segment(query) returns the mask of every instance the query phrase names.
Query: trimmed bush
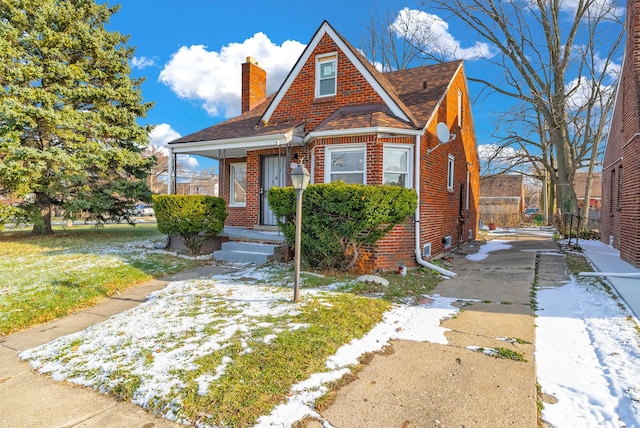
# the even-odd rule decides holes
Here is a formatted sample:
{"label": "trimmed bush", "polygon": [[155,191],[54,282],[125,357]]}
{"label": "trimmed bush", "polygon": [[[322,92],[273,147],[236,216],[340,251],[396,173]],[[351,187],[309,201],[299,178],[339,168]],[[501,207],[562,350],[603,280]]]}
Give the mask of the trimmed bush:
{"label": "trimmed bush", "polygon": [[[353,268],[361,253],[362,246],[366,244],[374,244],[397,225],[402,223],[416,210],[417,198],[415,190],[391,186],[379,186],[347,184],[343,182],[334,182],[327,184],[310,185],[303,194],[303,209],[301,253],[303,259],[312,267],[345,270]],[[296,192],[292,187],[282,188],[270,188],[268,196],[270,206],[278,219],[278,223],[289,246],[293,248],[295,241],[295,216]]]}
{"label": "trimmed bush", "polygon": [[177,235],[183,238],[185,246],[194,254],[198,254],[204,240],[216,236],[222,231],[227,214],[225,200],[218,197],[203,195],[154,195],[153,199],[158,228],[160,232],[173,236]]}

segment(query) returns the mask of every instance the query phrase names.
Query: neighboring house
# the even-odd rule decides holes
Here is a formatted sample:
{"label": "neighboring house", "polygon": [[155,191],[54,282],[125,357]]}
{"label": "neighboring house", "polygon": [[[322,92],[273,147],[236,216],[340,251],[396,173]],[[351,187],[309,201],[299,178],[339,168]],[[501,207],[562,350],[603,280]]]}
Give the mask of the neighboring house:
{"label": "neighboring house", "polygon": [[[590,189],[590,198],[589,202],[590,210],[590,219],[592,214],[599,212],[601,207],[602,191],[602,173],[598,171],[594,171],[592,174],[592,181]],[[574,186],[578,202],[578,205],[581,210],[584,205],[585,201],[585,193],[587,176],[587,172],[576,172],[574,178]]]}
{"label": "neighboring house", "polygon": [[196,194],[214,196],[218,196],[218,177],[210,175],[208,176],[194,176],[191,181],[188,185],[188,194]]}
{"label": "neighboring house", "polygon": [[521,220],[521,216],[525,209],[525,199],[524,178],[522,174],[515,174],[511,175],[501,174],[486,176],[480,177],[480,191],[479,206],[480,218],[484,224],[493,223],[497,223],[504,226],[515,226],[519,224]]}
{"label": "neighboring house", "polygon": [[627,1],[626,43],[622,71],[619,79],[614,110],[603,163],[602,182],[601,240],[612,245],[619,250],[622,259],[637,267],[640,267],[640,195],[640,1]]}
{"label": "neighboring house", "polygon": [[369,261],[373,269],[394,269],[401,265],[416,266],[419,258],[430,259],[476,237],[478,222],[479,166],[467,84],[462,61],[380,73],[325,20],[319,28],[277,92],[266,97],[266,74],[250,56],[242,66],[242,115],[168,143],[171,156],[186,153],[212,157],[220,161],[220,194],[228,203],[227,225],[258,229],[276,226],[276,220],[267,203],[267,193],[271,186],[290,186],[291,164],[300,161],[308,168],[315,184],[341,180],[350,183],[398,185],[416,189],[419,196],[419,209],[405,223],[397,226],[372,249]]}

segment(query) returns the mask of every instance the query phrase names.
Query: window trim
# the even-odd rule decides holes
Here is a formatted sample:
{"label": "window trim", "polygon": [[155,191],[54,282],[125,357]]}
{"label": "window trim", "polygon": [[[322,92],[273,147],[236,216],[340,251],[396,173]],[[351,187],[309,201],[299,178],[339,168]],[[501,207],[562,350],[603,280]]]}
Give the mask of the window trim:
{"label": "window trim", "polygon": [[447,170],[447,189],[449,192],[453,192],[454,184],[454,177],[455,157],[449,153],[448,157]]}
{"label": "window trim", "polygon": [[246,187],[245,190],[245,198],[244,202],[234,202],[235,196],[234,188],[235,178],[235,168],[238,166],[244,166],[245,170],[245,182],[246,180],[247,162],[235,162],[229,164],[229,202],[228,207],[246,207]]}
{"label": "window trim", "polygon": [[386,172],[393,173],[398,173],[391,171],[386,171],[384,162],[385,156],[385,152],[387,149],[396,150],[401,150],[407,152],[407,167],[406,172],[407,178],[405,181],[405,188],[413,188],[413,167],[414,163],[413,158],[413,146],[409,145],[401,144],[384,144],[383,147],[382,177],[382,183],[384,186],[384,176]]}
{"label": "window trim", "polygon": [[[316,61],[315,86],[315,97],[320,98],[336,96],[337,92],[337,78],[338,52],[332,52],[316,56]],[[322,79],[321,74],[321,64],[325,63],[328,62],[333,62],[335,65],[335,75],[333,76],[334,84],[333,93],[323,94],[320,93],[321,85],[321,80],[329,80],[327,79]]]}
{"label": "window trim", "polygon": [[324,178],[324,183],[328,183],[332,182],[331,177],[332,173],[331,166],[331,156],[332,152],[345,151],[352,151],[355,149],[362,149],[363,153],[363,158],[364,162],[362,171],[355,171],[352,173],[362,173],[363,177],[363,183],[361,184],[367,185],[367,155],[366,144],[340,144],[338,145],[329,145],[325,146]]}

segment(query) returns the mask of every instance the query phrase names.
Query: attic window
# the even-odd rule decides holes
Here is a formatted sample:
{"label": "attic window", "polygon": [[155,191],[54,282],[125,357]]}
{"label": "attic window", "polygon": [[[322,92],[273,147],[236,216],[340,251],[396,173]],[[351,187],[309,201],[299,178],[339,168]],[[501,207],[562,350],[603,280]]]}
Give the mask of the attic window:
{"label": "attic window", "polygon": [[336,96],[337,79],[337,54],[328,54],[330,55],[319,56],[317,57],[316,74],[316,97]]}

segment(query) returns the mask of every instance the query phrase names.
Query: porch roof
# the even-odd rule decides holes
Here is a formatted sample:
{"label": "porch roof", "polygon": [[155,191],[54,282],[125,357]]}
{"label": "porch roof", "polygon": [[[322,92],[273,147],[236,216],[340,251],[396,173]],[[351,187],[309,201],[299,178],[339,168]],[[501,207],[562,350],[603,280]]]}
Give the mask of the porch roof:
{"label": "porch roof", "polygon": [[177,139],[168,143],[175,153],[183,153],[196,154],[216,159],[222,156],[221,151],[226,150],[225,157],[244,157],[248,149],[268,148],[277,147],[281,144],[286,144],[297,140],[296,130],[305,124],[301,122],[289,122],[266,126],[260,119],[273,97],[272,95],[257,107],[239,116]]}

